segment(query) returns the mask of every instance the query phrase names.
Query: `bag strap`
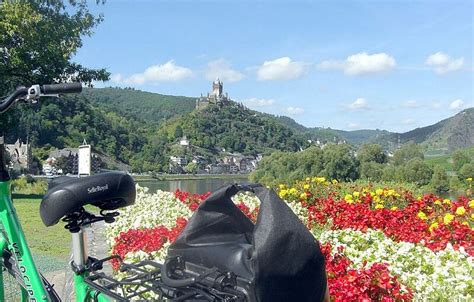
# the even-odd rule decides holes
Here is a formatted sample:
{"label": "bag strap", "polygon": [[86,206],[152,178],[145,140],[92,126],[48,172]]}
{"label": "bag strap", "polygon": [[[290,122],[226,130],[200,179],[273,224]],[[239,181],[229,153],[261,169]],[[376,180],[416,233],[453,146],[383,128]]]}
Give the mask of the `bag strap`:
{"label": "bag strap", "polygon": [[235,184],[235,185],[239,191],[246,191],[250,192],[255,193],[255,189],[260,187],[264,187],[260,184],[256,183],[245,183],[241,184]]}
{"label": "bag strap", "polygon": [[255,194],[256,194],[256,189],[259,188],[266,188],[262,185],[257,183],[245,183],[239,184],[236,183],[232,184],[228,184],[223,186],[219,188],[211,194],[208,198],[209,199],[218,200],[223,198],[227,198],[229,199],[231,198],[239,192],[244,191],[251,192]]}

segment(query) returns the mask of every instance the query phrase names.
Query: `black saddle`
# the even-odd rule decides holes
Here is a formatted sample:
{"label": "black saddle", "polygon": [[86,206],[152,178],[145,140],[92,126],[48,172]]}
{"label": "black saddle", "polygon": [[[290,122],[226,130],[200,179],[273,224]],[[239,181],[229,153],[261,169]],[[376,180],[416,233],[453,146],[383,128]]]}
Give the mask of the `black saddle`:
{"label": "black saddle", "polygon": [[40,207],[40,215],[43,221],[46,226],[51,226],[57,223],[62,217],[80,210],[84,206],[89,204],[96,206],[102,210],[113,210],[133,204],[135,200],[136,191],[134,181],[131,176],[123,172],[108,172],[91,176],[80,178],[61,178],[51,184],[49,190],[43,198]]}

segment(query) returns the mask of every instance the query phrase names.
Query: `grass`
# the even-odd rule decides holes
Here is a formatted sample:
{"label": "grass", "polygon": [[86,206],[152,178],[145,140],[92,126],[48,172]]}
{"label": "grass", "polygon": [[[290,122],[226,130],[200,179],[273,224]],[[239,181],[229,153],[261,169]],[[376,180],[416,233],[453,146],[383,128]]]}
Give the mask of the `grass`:
{"label": "grass", "polygon": [[70,235],[68,231],[64,229],[64,224],[60,222],[56,225],[47,228],[43,223],[40,217],[39,210],[41,199],[40,195],[13,194],[14,205],[29,246],[32,252],[35,254],[65,259],[69,258],[70,241],[71,243]]}
{"label": "grass", "polygon": [[437,165],[441,166],[445,171],[453,171],[454,169],[452,160],[450,155],[442,155],[444,156],[429,157],[424,160],[433,167]]}
{"label": "grass", "polygon": [[[439,165],[446,171],[454,171],[452,156],[451,154],[450,155],[430,156],[426,156],[424,160],[432,166]],[[462,149],[462,150],[468,157],[473,158],[474,158],[474,147],[470,147],[468,148]]]}

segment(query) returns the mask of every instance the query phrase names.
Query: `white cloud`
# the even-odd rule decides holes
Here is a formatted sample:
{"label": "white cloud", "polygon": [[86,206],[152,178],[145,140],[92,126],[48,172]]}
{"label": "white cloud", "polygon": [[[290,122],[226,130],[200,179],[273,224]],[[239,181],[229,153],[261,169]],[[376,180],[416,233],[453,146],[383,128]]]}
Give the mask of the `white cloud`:
{"label": "white cloud", "polygon": [[304,113],[304,109],[303,108],[295,107],[288,107],[285,109],[285,113],[289,115],[299,115]]}
{"label": "white cloud", "polygon": [[142,73],[138,73],[134,74],[129,77],[125,77],[121,74],[115,74],[111,76],[111,81],[122,84],[130,84],[141,85],[147,83],[154,83],[166,81],[178,81],[190,77],[193,73],[191,69],[184,67],[176,65],[174,61],[171,60],[161,65],[153,65],[145,69]]}
{"label": "white cloud", "polygon": [[248,98],[250,99],[241,100],[243,101],[241,102],[250,107],[261,107],[270,106],[274,104],[276,102],[272,99],[266,99],[252,98]]}
{"label": "white cloud", "polygon": [[459,99],[456,99],[450,103],[449,108],[452,110],[459,110],[463,109],[465,104],[463,100]]}
{"label": "white cloud", "polygon": [[442,107],[442,106],[441,102],[433,102],[431,105],[433,109],[438,109]]}
{"label": "white cloud", "polygon": [[347,126],[348,129],[355,130],[360,128],[360,125],[356,123],[349,123]]}
{"label": "white cloud", "polygon": [[421,105],[415,100],[411,100],[407,101],[403,103],[403,107],[410,108],[419,108]]}
{"label": "white cloud", "polygon": [[219,59],[214,61],[209,62],[207,68],[205,72],[205,76],[207,80],[212,81],[218,78],[224,81],[233,82],[237,82],[243,79],[244,75],[238,71],[231,68],[231,64],[223,59]]}
{"label": "white cloud", "polygon": [[464,63],[464,59],[465,58],[461,57],[457,59],[452,58],[448,55],[442,52],[437,52],[427,57],[425,64],[433,68],[434,72],[440,75],[459,70],[463,67]]}
{"label": "white cloud", "polygon": [[415,121],[415,120],[411,118],[407,118],[401,121],[402,123],[402,124],[406,125],[410,125],[414,123]]}
{"label": "white cloud", "polygon": [[395,59],[391,56],[385,53],[367,54],[366,52],[362,52],[352,55],[348,56],[345,61],[335,60],[329,60],[321,62],[317,67],[320,70],[342,70],[345,74],[350,75],[375,74],[386,72],[392,70],[396,65]]}
{"label": "white cloud", "polygon": [[297,78],[301,76],[305,73],[307,64],[303,62],[292,61],[289,57],[283,57],[270,61],[266,61],[258,68],[257,72],[257,76],[258,80],[288,80]]}
{"label": "white cloud", "polygon": [[113,82],[120,83],[124,81],[124,79],[122,75],[123,74],[117,73],[119,74],[112,74],[110,80]]}
{"label": "white cloud", "polygon": [[349,105],[348,107],[353,110],[365,110],[369,109],[369,106],[367,100],[363,98],[357,98],[355,101],[350,104]]}
{"label": "white cloud", "polygon": [[449,56],[441,52],[438,52],[429,56],[428,57],[425,63],[426,64],[432,66],[443,65],[448,64],[450,60]]}

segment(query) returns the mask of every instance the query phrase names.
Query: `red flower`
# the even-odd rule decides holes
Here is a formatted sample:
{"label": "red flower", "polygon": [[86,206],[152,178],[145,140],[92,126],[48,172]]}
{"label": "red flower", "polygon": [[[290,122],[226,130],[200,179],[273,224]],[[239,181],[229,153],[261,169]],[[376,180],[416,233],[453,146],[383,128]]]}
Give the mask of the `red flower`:
{"label": "red flower", "polygon": [[[123,259],[127,253],[139,251],[143,251],[149,253],[160,250],[166,242],[173,242],[182,231],[187,223],[186,219],[180,217],[177,218],[175,227],[169,229],[163,226],[159,226],[151,229],[141,229],[137,230],[133,229],[123,232],[117,237],[115,239],[115,244],[112,250],[112,255],[118,255]],[[117,270],[120,265],[120,261],[115,258],[112,262],[113,269]]]}

